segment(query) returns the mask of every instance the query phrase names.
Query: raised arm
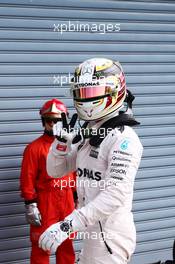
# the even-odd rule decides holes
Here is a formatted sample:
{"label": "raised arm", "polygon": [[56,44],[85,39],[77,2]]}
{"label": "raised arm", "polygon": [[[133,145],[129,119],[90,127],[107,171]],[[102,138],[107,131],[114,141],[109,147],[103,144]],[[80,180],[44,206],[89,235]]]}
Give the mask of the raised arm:
{"label": "raised arm", "polygon": [[53,143],[52,144],[48,154],[46,166],[47,168],[47,173],[52,177],[56,178],[64,176],[66,174],[71,171],[75,171],[76,169],[76,157],[77,155],[76,146],[72,144],[72,141],[75,134],[74,128],[77,118],[77,114],[74,114],[71,119],[69,124],[67,120],[65,113],[61,113],[62,121],[62,127],[55,125],[53,128],[53,132],[56,137]]}

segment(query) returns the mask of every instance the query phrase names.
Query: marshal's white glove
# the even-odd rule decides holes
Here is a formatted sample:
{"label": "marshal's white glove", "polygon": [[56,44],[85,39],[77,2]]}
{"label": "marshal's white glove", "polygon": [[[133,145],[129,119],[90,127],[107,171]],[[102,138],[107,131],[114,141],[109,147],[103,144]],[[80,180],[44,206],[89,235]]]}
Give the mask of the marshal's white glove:
{"label": "marshal's white glove", "polygon": [[68,237],[71,238],[71,234],[72,234],[77,231],[82,231],[86,229],[86,226],[84,222],[81,218],[82,218],[80,214],[77,210],[74,210],[70,215],[65,218],[65,220],[52,225],[40,236],[39,241],[39,247],[46,251],[50,251],[50,253],[55,253],[57,249]]}
{"label": "marshal's white glove", "polygon": [[41,215],[38,208],[36,203],[33,203],[25,205],[26,210],[25,214],[27,222],[32,225],[39,226],[41,226]]}

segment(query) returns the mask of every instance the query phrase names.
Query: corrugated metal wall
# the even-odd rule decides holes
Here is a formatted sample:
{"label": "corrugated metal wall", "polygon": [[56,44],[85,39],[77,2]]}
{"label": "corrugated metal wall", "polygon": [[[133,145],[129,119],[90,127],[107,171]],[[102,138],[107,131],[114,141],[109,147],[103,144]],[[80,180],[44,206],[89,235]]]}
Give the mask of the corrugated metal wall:
{"label": "corrugated metal wall", "polygon": [[[135,114],[142,124],[137,130],[145,147],[143,160],[136,180],[134,202],[134,209],[138,235],[138,242],[135,255],[132,260],[132,264],[148,263],[160,259],[170,258],[172,243],[175,236],[175,134],[175,87],[175,23],[175,1],[94,1],[32,0],[0,0],[0,7],[0,192],[0,263],[6,264],[13,263],[28,264],[29,250],[28,228],[25,222],[23,203],[19,196],[19,175],[22,152],[26,144],[37,137],[42,130],[37,109],[49,98],[58,97],[64,101],[71,111],[73,107],[68,91],[68,83],[61,87],[57,79],[53,76],[64,75],[67,79],[76,64],[90,57],[101,56],[121,60],[127,75],[128,88],[132,90],[136,96],[135,105]],[[55,26],[69,21],[75,24],[84,23],[96,23],[101,31],[99,24],[120,24],[120,32],[111,32],[104,34],[100,32],[68,32],[60,34]],[[76,243],[76,249],[80,245]]]}

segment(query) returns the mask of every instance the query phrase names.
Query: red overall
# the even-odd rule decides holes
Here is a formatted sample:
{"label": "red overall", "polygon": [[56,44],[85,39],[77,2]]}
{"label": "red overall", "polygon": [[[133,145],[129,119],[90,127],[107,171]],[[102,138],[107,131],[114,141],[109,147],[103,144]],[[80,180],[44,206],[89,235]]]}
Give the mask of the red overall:
{"label": "red overall", "polygon": [[[42,220],[41,221],[42,225],[38,227],[39,226],[30,225],[30,238],[32,243],[31,258],[31,264],[49,264],[49,254],[38,247],[38,240],[41,234],[51,225],[57,222],[62,220],[74,210],[73,192],[75,189],[74,182],[75,184],[75,174],[71,173],[67,175],[60,179],[56,179],[52,178],[47,174],[46,169],[46,159],[50,146],[54,139],[54,137],[45,134],[40,137],[31,143],[27,146],[24,152],[20,179],[20,183],[21,195],[25,201],[36,200],[41,216]],[[73,247],[72,240],[67,239],[58,249],[56,253],[56,264],[73,264],[75,260],[75,256]],[[69,187],[72,186],[73,188]]]}

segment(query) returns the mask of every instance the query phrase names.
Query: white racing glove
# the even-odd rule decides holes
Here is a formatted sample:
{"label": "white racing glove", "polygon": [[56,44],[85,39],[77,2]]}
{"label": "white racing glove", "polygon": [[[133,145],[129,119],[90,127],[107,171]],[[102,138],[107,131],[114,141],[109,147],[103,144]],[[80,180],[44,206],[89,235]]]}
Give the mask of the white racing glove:
{"label": "white racing glove", "polygon": [[77,114],[74,114],[71,119],[69,124],[68,124],[65,113],[63,113],[61,114],[62,118],[62,124],[59,123],[61,122],[56,123],[53,127],[53,134],[57,137],[52,145],[52,149],[54,153],[61,155],[66,155],[71,151],[71,147],[72,141],[75,135],[74,127],[77,119]]}
{"label": "white racing glove", "polygon": [[79,211],[75,210],[70,214],[70,215],[65,218],[65,220],[52,225],[40,236],[39,241],[39,247],[46,251],[50,251],[50,253],[55,253],[59,245],[60,246],[68,237],[70,238],[73,233],[77,231],[82,231],[86,229],[86,225],[82,219],[81,215],[80,215]]}
{"label": "white racing glove", "polygon": [[39,211],[36,203],[33,203],[25,205],[26,210],[25,214],[27,222],[32,225],[39,226],[41,226],[41,215]]}

